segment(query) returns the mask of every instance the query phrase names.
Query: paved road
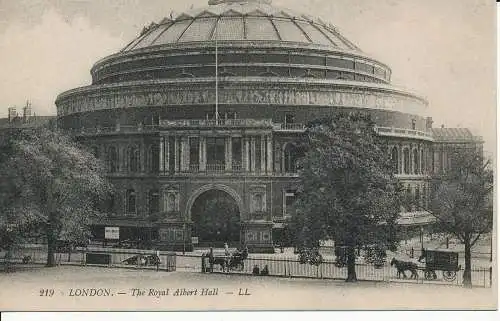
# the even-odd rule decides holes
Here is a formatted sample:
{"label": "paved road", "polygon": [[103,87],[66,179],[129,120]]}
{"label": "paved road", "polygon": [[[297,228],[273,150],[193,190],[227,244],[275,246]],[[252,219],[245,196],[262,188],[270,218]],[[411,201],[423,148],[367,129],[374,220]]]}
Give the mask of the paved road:
{"label": "paved road", "polygon": [[[446,286],[372,282],[360,282],[353,284],[337,281],[244,276],[238,275],[204,274],[192,272],[163,272],[117,269],[66,266],[50,269],[40,268],[8,274],[0,273],[0,310],[147,310],[266,309],[443,309],[458,309],[463,308],[486,309],[494,308],[496,303],[496,292],[491,289],[468,289]],[[78,293],[90,293],[90,289],[101,289],[101,294],[109,292],[110,296],[69,296]],[[54,290],[53,297],[39,296],[42,289]],[[144,291],[144,296],[131,296],[134,288]],[[187,295],[177,296],[173,294],[178,290]],[[207,295],[210,290],[214,295]],[[247,293],[251,295],[237,295]]]}

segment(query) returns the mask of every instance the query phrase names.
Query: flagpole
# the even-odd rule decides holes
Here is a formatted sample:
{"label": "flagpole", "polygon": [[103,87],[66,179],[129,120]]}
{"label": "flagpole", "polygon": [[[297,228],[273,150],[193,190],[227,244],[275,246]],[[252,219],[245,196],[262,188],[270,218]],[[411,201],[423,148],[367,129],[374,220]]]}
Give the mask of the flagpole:
{"label": "flagpole", "polygon": [[215,69],[216,67],[215,74],[216,89],[215,96],[215,116],[216,122],[217,124],[219,116],[218,111],[218,44],[217,42],[218,20],[216,21],[215,30]]}

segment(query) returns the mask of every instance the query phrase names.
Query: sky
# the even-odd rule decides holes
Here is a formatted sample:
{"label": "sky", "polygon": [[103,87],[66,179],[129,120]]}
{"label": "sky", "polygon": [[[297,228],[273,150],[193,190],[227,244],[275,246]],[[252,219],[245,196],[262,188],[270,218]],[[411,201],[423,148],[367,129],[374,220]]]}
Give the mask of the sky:
{"label": "sky", "polygon": [[[427,98],[430,106],[423,114],[433,117],[435,126],[466,127],[485,138],[485,148],[490,154],[495,152],[496,140],[496,38],[495,2],[491,0],[272,0],[274,5],[309,14],[330,22],[367,54],[389,65],[393,70],[392,84],[407,88]],[[16,106],[21,109],[27,99],[32,101],[33,110],[39,115],[54,115],[56,111],[54,101],[58,94],[68,89],[91,84],[90,69],[97,60],[119,50],[136,37],[144,26],[160,20],[172,12],[180,13],[192,7],[207,6],[207,0],[0,0],[0,117],[7,117],[7,107]]]}

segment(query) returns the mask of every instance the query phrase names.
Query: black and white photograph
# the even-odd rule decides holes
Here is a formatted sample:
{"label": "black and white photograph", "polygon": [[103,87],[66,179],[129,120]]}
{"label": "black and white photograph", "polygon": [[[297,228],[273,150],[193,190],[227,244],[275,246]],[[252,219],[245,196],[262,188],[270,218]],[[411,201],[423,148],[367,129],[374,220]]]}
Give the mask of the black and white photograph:
{"label": "black and white photograph", "polygon": [[0,0],[0,311],[221,311],[498,310],[497,219],[496,212],[497,82],[496,2],[483,0]]}

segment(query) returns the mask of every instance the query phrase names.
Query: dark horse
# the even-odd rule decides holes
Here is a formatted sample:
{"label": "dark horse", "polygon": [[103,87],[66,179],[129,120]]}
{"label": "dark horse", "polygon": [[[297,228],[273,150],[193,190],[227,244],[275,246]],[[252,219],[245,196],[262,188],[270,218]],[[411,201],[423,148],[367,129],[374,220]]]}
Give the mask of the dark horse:
{"label": "dark horse", "polygon": [[406,271],[410,271],[411,273],[410,279],[417,279],[418,275],[417,271],[418,269],[418,265],[412,262],[408,262],[396,260],[394,257],[391,261],[391,266],[395,265],[395,266],[397,270],[397,276],[399,279],[402,273],[404,278],[407,278],[405,272]]}
{"label": "dark horse", "polygon": [[246,248],[241,251],[237,251],[230,256],[214,256],[212,251],[208,254],[210,266],[216,265],[220,265],[222,271],[228,271],[232,269],[236,269],[243,270],[244,268],[244,262],[248,257],[248,248],[244,247]]}

